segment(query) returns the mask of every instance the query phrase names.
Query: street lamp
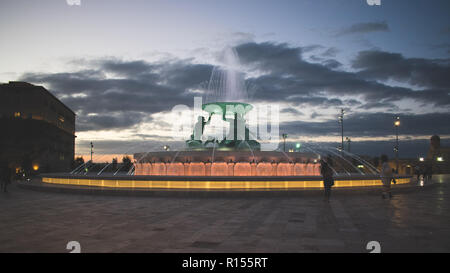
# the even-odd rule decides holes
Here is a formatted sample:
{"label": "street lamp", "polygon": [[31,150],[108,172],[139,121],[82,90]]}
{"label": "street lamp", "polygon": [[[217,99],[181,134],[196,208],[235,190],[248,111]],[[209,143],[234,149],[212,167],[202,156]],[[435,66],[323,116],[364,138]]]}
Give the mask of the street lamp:
{"label": "street lamp", "polygon": [[93,157],[92,159],[93,156],[94,151],[93,153],[93,147],[94,147],[92,142],[90,142],[90,160],[92,163]]}
{"label": "street lamp", "polygon": [[170,146],[166,145],[162,148],[166,151],[169,151],[170,150]]}
{"label": "street lamp", "polygon": [[286,133],[282,134],[282,135],[284,142],[284,146],[283,151],[286,152],[286,139],[288,136],[288,134],[284,134]]}
{"label": "street lamp", "polygon": [[397,116],[394,121],[394,125],[396,134],[396,144],[394,148],[395,155],[396,161],[396,173],[398,173],[399,165],[398,159],[399,147],[398,130],[399,125],[400,127],[400,117]]}
{"label": "street lamp", "polygon": [[341,148],[340,146],[341,154],[344,149],[344,113],[345,113],[344,109],[341,109],[340,114],[338,118],[338,121],[341,125]]}
{"label": "street lamp", "polygon": [[301,147],[301,143],[296,143],[296,147],[295,145],[296,149],[296,150],[298,153]]}

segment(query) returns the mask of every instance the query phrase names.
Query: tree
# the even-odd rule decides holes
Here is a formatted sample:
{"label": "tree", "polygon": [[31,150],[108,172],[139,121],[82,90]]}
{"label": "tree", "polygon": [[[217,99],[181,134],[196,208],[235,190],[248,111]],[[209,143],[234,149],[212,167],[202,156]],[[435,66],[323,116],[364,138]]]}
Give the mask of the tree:
{"label": "tree", "polygon": [[131,158],[129,156],[125,156],[122,158],[122,162],[124,166],[124,169],[127,171],[131,168],[132,164]]}
{"label": "tree", "polygon": [[72,167],[75,168],[80,166],[85,163],[84,160],[84,158],[80,156],[78,158],[77,156],[73,162]]}
{"label": "tree", "polygon": [[113,158],[112,161],[112,166],[113,170],[116,170],[117,168],[118,159],[117,158]]}

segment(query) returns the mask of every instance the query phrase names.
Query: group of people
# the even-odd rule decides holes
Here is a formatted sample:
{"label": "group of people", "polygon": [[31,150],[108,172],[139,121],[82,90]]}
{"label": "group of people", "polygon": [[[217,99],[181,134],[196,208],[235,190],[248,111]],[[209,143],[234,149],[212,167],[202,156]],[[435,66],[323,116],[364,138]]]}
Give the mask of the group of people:
{"label": "group of people", "polygon": [[9,184],[11,183],[12,175],[11,170],[7,164],[0,164],[0,179],[1,189],[0,187],[1,192],[7,192],[8,183]]}
{"label": "group of people", "polygon": [[[391,183],[396,183],[394,176],[394,171],[388,163],[388,158],[386,155],[382,155],[380,159],[381,159],[381,168],[380,177],[383,185],[382,188],[382,198],[384,199],[387,197],[392,198],[391,189]],[[320,171],[323,178],[324,186],[325,201],[329,202],[331,194],[331,189],[334,184],[334,179],[333,175],[334,171],[330,165],[332,161],[323,158],[320,162]]]}
{"label": "group of people", "polygon": [[430,164],[426,164],[424,165],[416,165],[414,169],[415,174],[417,177],[417,181],[420,181],[421,177],[424,181],[430,181],[432,177],[432,165]]}

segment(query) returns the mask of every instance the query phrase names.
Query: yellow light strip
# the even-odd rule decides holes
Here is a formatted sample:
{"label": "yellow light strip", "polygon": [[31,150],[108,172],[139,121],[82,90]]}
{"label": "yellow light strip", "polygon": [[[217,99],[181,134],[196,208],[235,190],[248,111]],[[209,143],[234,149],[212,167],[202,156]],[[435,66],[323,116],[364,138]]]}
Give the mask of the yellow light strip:
{"label": "yellow light strip", "polygon": [[[113,188],[129,188],[152,189],[210,189],[214,190],[237,189],[247,190],[258,189],[294,189],[317,188],[323,188],[323,181],[236,181],[167,181],[145,180],[140,180],[88,179],[66,178],[55,178],[43,177],[41,181],[45,183],[56,184],[89,186]],[[371,180],[336,180],[334,187],[350,187],[381,186],[382,182],[378,179]],[[406,184],[410,182],[410,178],[396,178],[397,184]]]}

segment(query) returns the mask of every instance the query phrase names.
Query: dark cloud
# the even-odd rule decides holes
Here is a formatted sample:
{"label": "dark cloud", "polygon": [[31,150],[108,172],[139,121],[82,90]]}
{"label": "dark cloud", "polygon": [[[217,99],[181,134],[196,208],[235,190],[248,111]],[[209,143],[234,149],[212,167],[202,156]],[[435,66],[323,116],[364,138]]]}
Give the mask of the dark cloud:
{"label": "dark cloud", "polygon": [[322,115],[314,111],[315,112],[312,112],[310,116],[312,120],[313,119],[314,119],[318,117],[322,116]]}
{"label": "dark cloud", "polygon": [[[104,114],[89,116],[84,115],[77,118],[76,131],[100,130],[111,129],[126,129],[136,125],[140,124],[147,115],[143,113],[137,112],[132,112],[128,111],[126,112],[108,113]],[[150,119],[150,117],[147,118]]]}
{"label": "dark cloud", "polygon": [[337,48],[331,47],[332,48],[328,48],[325,52],[324,51],[321,55],[325,57],[335,57],[339,51]]}
{"label": "dark cloud", "polygon": [[391,111],[391,112],[400,110],[399,107],[394,104],[387,102],[373,102],[369,103],[366,103],[362,105],[359,106],[358,109],[365,110],[373,109],[376,108],[383,109],[387,109]]}
{"label": "dark cloud", "polygon": [[[429,107],[446,107],[450,106],[448,60],[408,59],[399,54],[377,51],[365,51],[358,54],[352,65],[359,72],[351,72],[335,70],[341,64],[332,59],[319,63],[312,63],[301,58],[304,51],[323,48],[319,46],[307,47],[292,47],[287,44],[263,43],[252,43],[240,44],[236,49],[244,66],[255,71],[263,73],[248,80],[248,85],[253,87],[253,102],[288,102],[295,106],[306,107],[346,108],[358,106],[355,111],[371,109],[391,112],[402,111],[394,103],[409,99]],[[117,59],[101,59],[88,62],[90,68],[71,73],[30,73],[23,75],[21,80],[44,85],[77,113],[78,130],[115,129],[135,126],[151,114],[169,110],[177,104],[192,105],[194,94],[188,91],[200,87],[209,80],[213,67],[208,64],[195,64],[190,60],[181,60],[171,59],[164,62],[151,63],[139,60],[133,61],[124,61]],[[328,123],[305,123],[298,127],[310,134],[334,132],[335,121]],[[380,82],[391,78],[404,83],[420,85],[423,89],[419,91],[404,87],[391,86]],[[386,129],[378,131],[364,131],[364,135],[387,133]],[[292,109],[284,109],[286,113],[294,113]],[[355,125],[354,129],[355,133],[360,129]]]}
{"label": "dark cloud", "polygon": [[279,112],[284,113],[288,113],[296,115],[302,115],[304,114],[300,111],[294,108],[290,107],[288,108],[284,108]]}
{"label": "dark cloud", "polygon": [[[404,115],[406,114],[395,115],[387,113],[355,113],[344,118],[344,131],[347,136],[358,137],[381,137],[394,134],[394,117],[399,116],[401,121],[401,127],[399,127],[400,134],[405,135],[418,136],[440,134],[446,135],[450,134],[450,113],[437,113],[417,115]],[[330,120],[323,122],[309,122],[303,121],[287,122],[280,124],[280,130],[288,133],[292,135],[305,136],[337,136],[341,134],[340,125],[337,120]]]}
{"label": "dark cloud", "polygon": [[384,32],[389,31],[389,27],[387,23],[385,22],[367,22],[363,23],[358,23],[350,26],[339,31],[336,35],[337,36],[349,35],[354,34],[358,34],[383,31],[381,32]]}
{"label": "dark cloud", "polygon": [[324,97],[296,97],[292,96],[294,97],[290,97],[290,99],[295,99],[297,105],[316,106],[342,106],[343,104],[342,100],[338,99],[331,99]]}
{"label": "dark cloud", "polygon": [[384,80],[391,79],[422,87],[426,87],[438,89],[450,89],[450,59],[444,60],[434,60],[419,58],[404,58],[401,54],[378,51],[361,51],[351,65],[353,68],[362,70],[358,73],[366,78],[373,79]]}
{"label": "dark cloud", "polygon": [[[411,78],[397,77],[403,82],[408,83],[422,81],[424,89],[419,91],[408,88],[387,85],[369,77],[371,71],[357,73],[334,70],[324,64],[307,62],[301,58],[302,48],[293,48],[285,44],[261,43],[263,44],[250,43],[241,45],[237,49],[243,63],[264,73],[262,76],[249,79],[259,89],[254,98],[255,100],[275,101],[288,99],[301,99],[311,96],[315,97],[319,93],[324,93],[328,96],[361,96],[368,102],[399,101],[405,99],[411,99],[420,103],[446,106],[450,105],[450,98],[447,90],[440,89],[434,87],[446,85],[449,78],[443,75],[447,69],[443,63],[439,66],[429,66],[431,72],[436,72],[436,75],[428,75],[418,76],[411,74]],[[358,61],[360,55],[354,63],[355,67],[362,68],[366,62]],[[393,73],[403,74],[400,70]]]}
{"label": "dark cloud", "polygon": [[[149,116],[150,114],[168,110],[178,104],[193,104],[193,95],[186,90],[198,87],[199,83],[207,81],[213,66],[201,64],[197,65],[184,61],[169,62],[164,64],[152,64],[142,61],[136,61],[126,62],[113,59],[93,60],[90,64],[95,68],[91,70],[84,70],[72,73],[60,73],[48,74],[30,73],[23,75],[21,80],[44,85],[48,88],[66,104],[78,114],[77,121],[77,131],[101,129],[113,129],[131,127],[142,121],[142,116]],[[120,78],[106,78],[106,73],[115,75]]]}
{"label": "dark cloud", "polygon": [[[394,158],[393,148],[395,144],[394,139],[390,141],[351,141],[350,148],[351,152],[355,154],[375,157],[379,157],[384,154],[391,158]],[[401,139],[399,146],[399,154],[400,158],[406,158],[417,159],[422,156],[426,156],[430,146],[430,139],[425,139],[407,140]],[[302,150],[309,152],[312,150],[324,155],[331,154],[330,150],[336,152],[335,148],[339,147],[341,143],[331,142],[307,142],[302,144]],[[294,148],[296,143],[286,143],[287,149]],[[447,139],[441,142],[444,146],[450,146],[450,141]],[[348,150],[348,142],[344,142],[345,149]]]}
{"label": "dark cloud", "polygon": [[332,69],[336,69],[342,66],[343,65],[339,62],[333,59],[328,59],[323,62],[323,65],[327,67],[328,68]]}
{"label": "dark cloud", "polygon": [[150,64],[146,62],[142,61],[131,61],[125,62],[115,59],[108,59],[104,60],[98,60],[91,63],[98,65],[104,71],[108,72],[112,72],[116,74],[121,76],[125,76],[131,78],[135,78],[144,75],[146,76],[153,75],[156,79],[159,75],[152,72],[157,70],[159,66],[157,65]]}
{"label": "dark cloud", "polygon": [[307,52],[314,51],[319,49],[323,49],[325,47],[321,45],[313,44],[315,45],[310,45],[302,47],[302,52],[306,53]]}

